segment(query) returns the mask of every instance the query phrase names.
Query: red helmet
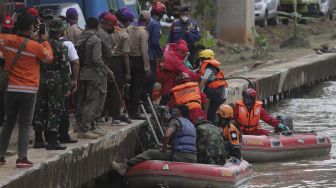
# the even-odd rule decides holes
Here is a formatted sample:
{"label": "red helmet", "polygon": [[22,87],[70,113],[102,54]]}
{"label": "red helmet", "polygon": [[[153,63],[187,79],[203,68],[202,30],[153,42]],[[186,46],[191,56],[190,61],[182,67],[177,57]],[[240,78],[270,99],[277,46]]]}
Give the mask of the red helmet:
{"label": "red helmet", "polygon": [[257,93],[254,89],[250,88],[249,88],[244,91],[243,92],[243,97],[251,97],[255,99],[257,98]]}
{"label": "red helmet", "polygon": [[166,13],[166,8],[164,4],[160,2],[154,2],[152,5],[151,13],[153,14],[153,13],[157,14],[162,15]]}

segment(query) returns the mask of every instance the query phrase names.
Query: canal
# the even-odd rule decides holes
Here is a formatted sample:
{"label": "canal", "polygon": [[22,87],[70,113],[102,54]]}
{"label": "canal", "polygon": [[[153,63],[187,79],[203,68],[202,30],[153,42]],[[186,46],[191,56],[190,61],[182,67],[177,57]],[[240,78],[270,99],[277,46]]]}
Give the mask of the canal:
{"label": "canal", "polygon": [[296,130],[313,130],[327,134],[331,137],[333,145],[330,155],[323,158],[310,158],[299,160],[295,160],[283,162],[257,163],[253,164],[253,177],[241,187],[251,187],[255,188],[272,187],[291,187],[295,188],[306,187],[336,187],[336,103],[336,81],[329,81],[315,86],[308,95],[298,99],[287,99],[271,105],[269,112],[274,115],[281,114],[291,115],[294,119],[294,125]]}

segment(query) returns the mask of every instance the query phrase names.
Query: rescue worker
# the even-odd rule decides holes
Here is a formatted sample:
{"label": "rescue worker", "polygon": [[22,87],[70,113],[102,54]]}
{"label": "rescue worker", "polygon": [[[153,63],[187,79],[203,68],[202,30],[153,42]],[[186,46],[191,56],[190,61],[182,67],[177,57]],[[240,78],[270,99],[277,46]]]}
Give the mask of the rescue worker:
{"label": "rescue worker", "polygon": [[228,158],[232,158],[237,159],[233,161],[235,161],[239,164],[241,160],[241,145],[242,137],[239,125],[238,124],[233,118],[233,110],[231,106],[224,104],[222,104],[219,108],[217,112],[218,117],[219,119],[218,123],[218,127],[222,128],[223,135],[224,139],[225,147],[228,153]]}
{"label": "rescue worker", "polygon": [[[0,165],[4,165],[6,161],[4,157],[6,153],[12,132],[12,131],[17,123],[19,130],[18,151],[18,158],[16,162],[17,168],[25,168],[33,166],[33,163],[27,159],[27,153],[30,135],[30,127],[32,122],[37,92],[39,87],[40,75],[40,65],[46,63],[52,63],[54,58],[48,39],[48,34],[39,36],[39,41],[44,41],[40,43],[30,39],[33,35],[35,18],[29,14],[23,13],[18,16],[16,25],[18,30],[17,35],[0,35],[0,51],[2,51],[5,61],[5,69],[10,70],[11,65],[15,62],[14,57],[20,55],[9,76],[9,80],[7,88],[5,92],[5,105],[6,115],[5,122],[1,131],[0,138]],[[24,53],[19,53],[21,48]]]}
{"label": "rescue worker", "polygon": [[[188,119],[189,114],[189,110],[187,106],[183,105],[177,105],[172,111],[172,118],[169,123],[169,126],[165,133],[164,137],[161,151],[151,149],[127,161],[127,164],[121,163],[122,164],[113,162],[112,166],[116,170],[122,175],[124,175],[129,167],[133,166],[141,162],[148,160],[159,160],[168,161],[185,162],[194,163],[197,161],[196,150],[196,130],[194,126]],[[171,139],[172,146],[171,151],[167,151],[167,146]]]}
{"label": "rescue worker", "polygon": [[180,40],[175,46],[173,49],[164,52],[165,59],[162,63],[158,65],[157,70],[157,81],[161,83],[161,93],[162,99],[161,97],[160,105],[165,105],[169,102],[171,90],[176,84],[175,82],[176,78],[179,74],[183,72],[188,74],[191,78],[192,81],[194,81],[198,82],[200,79],[200,75],[193,72],[189,70],[185,64],[186,59],[189,54],[188,48],[186,42],[182,40]]}
{"label": "rescue worker", "polygon": [[78,135],[78,138],[85,139],[95,139],[106,134],[106,131],[101,130],[91,126],[97,107],[99,103],[100,91],[101,74],[107,74],[112,80],[114,76],[112,71],[106,66],[102,60],[102,44],[100,39],[95,35],[98,29],[99,21],[95,18],[91,17],[86,20],[86,29],[81,35],[80,39],[78,43],[78,51],[80,58],[81,63],[81,67],[79,79],[80,81],[78,95],[78,103],[76,113],[76,120],[80,127]]}
{"label": "rescue worker", "polygon": [[[147,78],[144,92],[143,101],[147,101],[146,99],[147,95],[152,96],[153,89],[156,81],[156,70],[157,64],[163,61],[164,57],[163,52],[160,45],[161,33],[162,33],[161,28],[160,21],[165,13],[166,13],[166,8],[164,4],[160,2],[154,2],[152,5],[151,14],[151,18],[150,22],[147,27],[148,32],[149,36],[148,41],[148,49],[149,59],[151,71],[151,76]],[[145,102],[145,107],[150,105]]]}
{"label": "rescue worker", "polygon": [[126,30],[126,29],[133,20],[134,16],[131,10],[127,8],[122,8],[117,11],[116,15],[118,22],[118,26],[115,27],[115,32],[111,34],[112,42],[112,49],[113,55],[109,62],[109,68],[113,71],[115,76],[114,81],[108,82],[107,96],[109,96],[106,100],[105,106],[105,110],[108,115],[112,117],[112,124],[117,125],[123,122],[130,124],[133,122],[121,113],[125,107],[125,94],[124,90],[125,88],[126,82],[130,81],[131,77],[129,60],[130,46],[130,37]]}
{"label": "rescue worker", "polygon": [[201,61],[201,65],[199,69],[199,73],[202,77],[201,78],[200,88],[202,89],[207,96],[209,100],[209,105],[207,114],[208,120],[215,124],[217,121],[216,112],[219,106],[224,103],[227,97],[227,93],[226,89],[228,86],[227,82],[224,79],[224,72],[220,68],[221,63],[215,59],[215,55],[213,51],[209,49],[205,49],[199,53],[199,57]]}
{"label": "rescue worker", "polygon": [[278,128],[283,131],[291,131],[288,127],[279,122],[280,120],[269,115],[265,109],[262,106],[263,103],[257,99],[257,93],[253,88],[249,88],[244,90],[242,94],[243,98],[241,100],[237,100],[236,102],[234,111],[235,119],[240,126],[242,134],[251,135],[267,135],[271,132],[260,128],[259,121],[261,120],[270,125],[276,129]]}
{"label": "rescue worker", "polygon": [[202,118],[206,119],[206,115],[202,108],[203,108],[202,105],[206,103],[206,98],[205,94],[201,91],[197,82],[191,82],[191,80],[190,76],[186,73],[182,72],[176,79],[177,86],[171,89],[171,95],[170,100],[168,104],[169,107],[174,107],[175,105],[184,104],[189,107],[190,113],[189,118],[192,123],[196,123],[196,119]]}
{"label": "rescue worker", "polygon": [[[1,34],[12,34],[14,26],[14,20],[9,16],[5,16],[2,21],[1,24]],[[4,91],[0,92],[0,126],[2,126],[4,122],[5,114],[5,110],[4,95]],[[5,60],[3,56],[3,54],[0,50],[0,66],[1,70],[3,68],[5,64]]]}
{"label": "rescue worker", "polygon": [[225,164],[226,159],[227,155],[226,148],[224,143],[223,134],[223,130],[203,118],[199,118],[195,124],[197,135],[197,159],[198,163],[209,164],[214,164],[221,165]]}
{"label": "rescue worker", "polygon": [[[54,60],[52,64],[48,65],[41,64],[41,73],[40,86],[35,110],[34,123],[33,122],[35,133],[35,141],[34,148],[45,148],[48,150],[63,150],[67,147],[62,145],[58,142],[58,135],[61,116],[64,109],[64,104],[65,96],[70,96],[72,87],[70,75],[68,53],[68,48],[62,44],[61,38],[66,28],[63,22],[60,18],[56,18],[50,21],[49,30],[50,41],[54,56]],[[42,136],[43,130],[48,145],[45,146]]]}
{"label": "rescue worker", "polygon": [[[99,28],[97,32],[97,36],[99,37],[102,42],[102,59],[105,65],[112,63],[111,61],[112,55],[113,57],[112,50],[112,40],[110,35],[114,32],[114,27],[117,26],[117,20],[116,16],[108,12],[105,12],[101,14],[99,22]],[[108,78],[106,74],[101,74],[100,76],[101,81],[100,82],[100,91],[101,91],[99,99],[99,103],[96,110],[94,122],[92,122],[92,126],[97,126],[97,124],[103,124],[102,115],[104,109],[104,105],[106,100],[107,90],[107,78]]]}
{"label": "rescue worker", "polygon": [[68,8],[66,12],[66,20],[69,25],[69,26],[65,32],[64,38],[67,40],[71,41],[76,47],[77,45],[78,40],[79,42],[80,36],[83,31],[82,29],[78,27],[77,22],[78,24],[78,13],[76,9],[74,8]]}
{"label": "rescue worker", "polygon": [[167,43],[175,43],[179,41],[181,39],[185,40],[187,42],[190,55],[188,58],[189,62],[193,63],[194,61],[194,57],[196,53],[196,49],[195,42],[199,41],[201,37],[199,29],[197,22],[193,19],[190,18],[191,14],[191,8],[189,7],[182,7],[180,11],[180,19],[177,20],[172,24]]}
{"label": "rescue worker", "polygon": [[148,38],[149,36],[146,28],[150,21],[151,17],[149,11],[142,11],[139,18],[139,21],[136,26],[130,26],[127,30],[130,36],[131,47],[130,54],[131,77],[130,84],[130,88],[128,106],[129,108],[130,118],[135,119],[143,119],[139,113],[139,102],[143,93],[145,85],[146,79],[148,77],[151,75],[151,71],[150,66],[148,55]]}

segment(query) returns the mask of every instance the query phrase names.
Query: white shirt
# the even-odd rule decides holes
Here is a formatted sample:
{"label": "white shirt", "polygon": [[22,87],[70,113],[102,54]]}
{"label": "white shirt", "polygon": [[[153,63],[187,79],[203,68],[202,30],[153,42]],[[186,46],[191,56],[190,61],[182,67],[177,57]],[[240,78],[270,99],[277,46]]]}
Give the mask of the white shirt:
{"label": "white shirt", "polygon": [[73,43],[70,41],[64,41],[63,43],[68,49],[68,56],[71,62],[75,61],[73,60],[78,60],[79,58],[76,50]]}

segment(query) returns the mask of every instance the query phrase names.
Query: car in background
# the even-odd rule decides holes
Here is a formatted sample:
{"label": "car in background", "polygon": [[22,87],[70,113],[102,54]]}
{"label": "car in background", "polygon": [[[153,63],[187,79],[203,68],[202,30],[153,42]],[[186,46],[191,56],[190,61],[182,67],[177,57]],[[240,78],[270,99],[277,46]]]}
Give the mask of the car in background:
{"label": "car in background", "polygon": [[[297,0],[297,12],[301,14],[302,16],[307,17],[319,17],[320,15],[321,0]],[[281,0],[280,6],[279,10],[285,12],[291,13],[295,11],[294,10],[293,6],[294,0]]]}
{"label": "car in background", "polygon": [[323,16],[328,20],[332,20],[333,18],[333,13],[336,6],[336,0],[320,0],[320,15]]}
{"label": "car in background", "polygon": [[81,29],[85,29],[86,22],[85,21],[84,15],[80,7],[77,3],[56,3],[52,4],[46,4],[38,5],[37,7],[39,10],[41,12],[46,9],[50,9],[53,11],[53,15],[57,17],[60,16],[66,16],[66,13],[67,9],[71,8],[75,8],[77,10],[78,14],[78,24],[77,24]]}
{"label": "car in background", "polygon": [[262,27],[266,27],[268,25],[276,25],[279,23],[277,14],[278,8],[280,4],[279,0],[254,0],[255,16],[255,21],[256,25],[258,25]]}

